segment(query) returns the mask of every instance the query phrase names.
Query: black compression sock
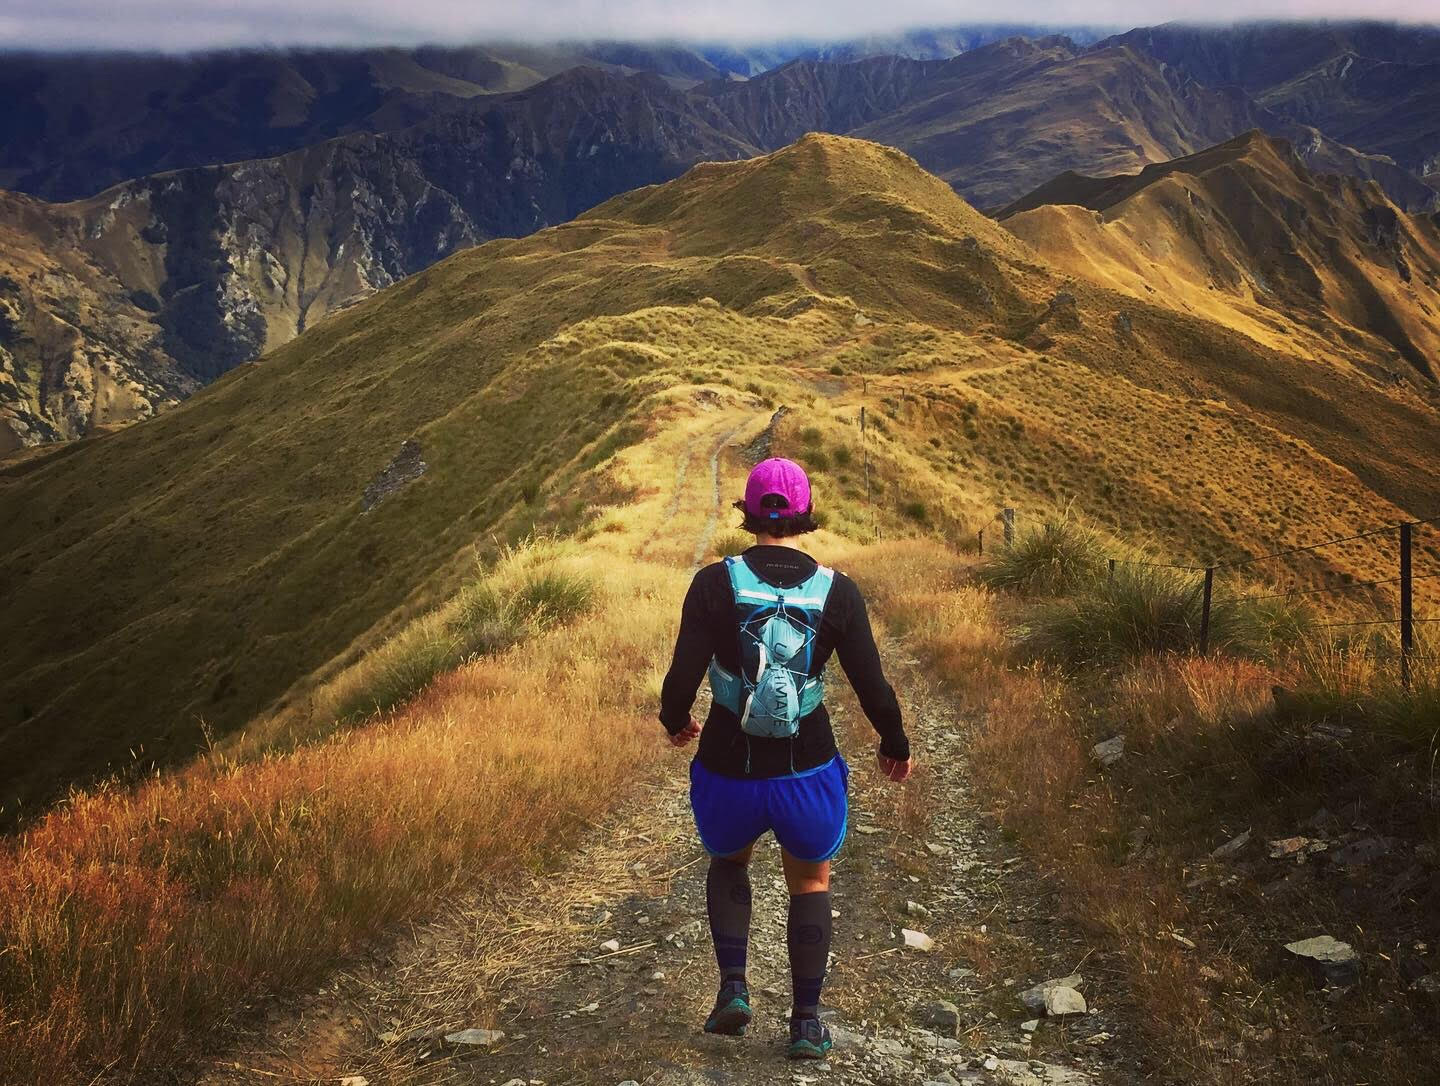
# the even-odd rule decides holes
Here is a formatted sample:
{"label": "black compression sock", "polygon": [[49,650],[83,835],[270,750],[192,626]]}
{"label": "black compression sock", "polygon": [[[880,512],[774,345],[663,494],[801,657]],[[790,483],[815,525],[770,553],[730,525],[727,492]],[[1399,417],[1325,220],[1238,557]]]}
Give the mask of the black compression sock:
{"label": "black compression sock", "polygon": [[716,957],[722,981],[745,980],[748,937],[751,914],[751,887],[748,876],[748,865],[712,857],[707,877],[707,908]]}
{"label": "black compression sock", "polygon": [[790,897],[787,930],[787,943],[791,966],[794,997],[791,1018],[816,1017],[827,965],[832,933],[831,899],[827,890]]}

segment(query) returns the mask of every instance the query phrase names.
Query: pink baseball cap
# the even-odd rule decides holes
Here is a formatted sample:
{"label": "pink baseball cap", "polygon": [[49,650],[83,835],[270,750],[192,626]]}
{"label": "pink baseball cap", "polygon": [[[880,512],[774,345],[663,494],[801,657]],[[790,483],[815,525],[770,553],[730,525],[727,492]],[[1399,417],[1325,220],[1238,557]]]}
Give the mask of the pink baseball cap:
{"label": "pink baseball cap", "polygon": [[[754,466],[747,480],[744,499],[745,511],[756,518],[780,519],[802,515],[811,511],[812,494],[807,475],[799,464],[785,458],[769,458]],[[766,497],[777,496],[782,502],[765,502]]]}

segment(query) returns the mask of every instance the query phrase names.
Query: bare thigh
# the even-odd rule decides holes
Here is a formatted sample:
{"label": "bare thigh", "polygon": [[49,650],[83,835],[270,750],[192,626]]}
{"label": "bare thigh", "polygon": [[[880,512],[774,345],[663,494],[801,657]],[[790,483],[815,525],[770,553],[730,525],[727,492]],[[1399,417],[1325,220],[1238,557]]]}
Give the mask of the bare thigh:
{"label": "bare thigh", "polygon": [[[830,881],[830,861],[804,861],[793,856],[782,846],[781,851],[783,871],[789,892],[792,896],[809,893],[828,891]],[[727,861],[746,866],[752,861],[755,843],[744,849],[721,858]]]}

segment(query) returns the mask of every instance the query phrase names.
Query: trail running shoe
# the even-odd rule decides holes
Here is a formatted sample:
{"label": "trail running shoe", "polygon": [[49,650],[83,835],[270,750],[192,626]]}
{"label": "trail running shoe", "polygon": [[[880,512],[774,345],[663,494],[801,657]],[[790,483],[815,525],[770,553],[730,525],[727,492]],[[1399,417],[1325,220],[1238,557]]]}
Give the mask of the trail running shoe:
{"label": "trail running shoe", "polygon": [[821,1060],[827,1056],[833,1046],[830,1030],[817,1018],[806,1017],[804,1018],[792,1018],[790,1024],[790,1041],[787,1051],[787,1057],[794,1060],[803,1059]]}
{"label": "trail running shoe", "polygon": [[703,1027],[706,1033],[729,1035],[743,1035],[752,1018],[748,989],[744,981],[732,980],[724,983],[719,990],[715,1006]]}

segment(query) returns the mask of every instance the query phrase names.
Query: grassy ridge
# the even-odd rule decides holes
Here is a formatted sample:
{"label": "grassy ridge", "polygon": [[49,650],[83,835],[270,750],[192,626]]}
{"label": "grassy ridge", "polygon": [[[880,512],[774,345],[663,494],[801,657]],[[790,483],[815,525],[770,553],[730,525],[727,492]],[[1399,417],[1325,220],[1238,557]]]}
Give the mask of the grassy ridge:
{"label": "grassy ridge", "polygon": [[[1290,356],[1218,325],[1068,279],[897,150],[815,135],[761,160],[701,166],[677,181],[627,194],[562,227],[466,251],[322,323],[254,366],[240,367],[181,407],[142,426],[0,467],[0,654],[0,820],[37,810],[68,786],[119,766],[175,765],[283,701],[288,705],[458,588],[477,538],[516,539],[537,522],[576,527],[613,484],[605,466],[617,452],[654,435],[667,396],[744,396],[756,412],[784,404],[807,413],[824,498],[842,535],[884,527],[967,535],[1000,504],[1035,518],[1070,501],[1124,538],[1144,534],[1219,556],[1252,554],[1303,535],[1330,536],[1439,502],[1435,413],[1340,364]],[[367,513],[360,495],[407,438],[420,440],[427,473]],[[1365,544],[1333,554],[1333,573],[1366,574],[1386,559]],[[871,422],[862,442],[854,423],[862,405]],[[1331,424],[1344,404],[1346,430]]]}

